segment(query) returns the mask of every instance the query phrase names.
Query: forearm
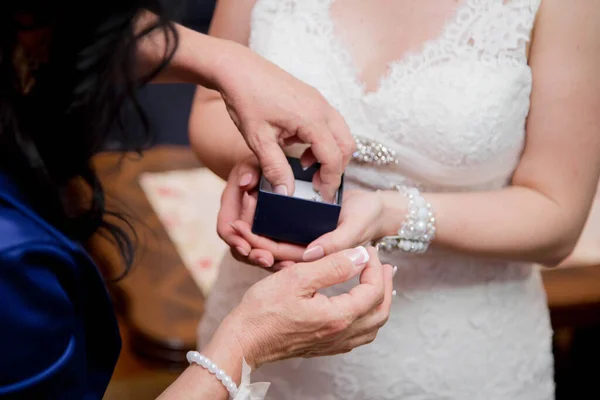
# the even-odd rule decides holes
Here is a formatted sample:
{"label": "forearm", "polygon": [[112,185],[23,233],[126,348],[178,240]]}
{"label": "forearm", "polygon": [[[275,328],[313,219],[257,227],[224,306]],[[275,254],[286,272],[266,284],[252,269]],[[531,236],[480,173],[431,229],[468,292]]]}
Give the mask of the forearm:
{"label": "forearm", "polygon": [[223,101],[217,93],[199,87],[191,112],[189,126],[189,136],[191,147],[202,163],[220,177],[226,180],[235,164],[240,160],[252,154],[241,134],[230,118]]}
{"label": "forearm", "polygon": [[[432,245],[472,255],[511,260],[528,261],[551,265],[558,263],[572,251],[585,221],[580,215],[570,214],[550,198],[532,189],[518,186],[513,186],[497,191],[461,193],[425,193],[424,197],[432,205],[436,220],[436,236]],[[382,193],[384,200],[383,235],[394,235],[401,225],[406,214],[407,202],[403,194],[391,191]]]}
{"label": "forearm", "polygon": [[227,65],[234,65],[232,61],[236,59],[239,53],[245,51],[245,47],[230,41],[202,34],[178,24],[173,23],[178,38],[177,47],[175,47],[174,34],[168,30],[158,29],[149,30],[156,25],[156,15],[146,12],[140,16],[136,24],[136,29],[138,33],[150,31],[141,37],[138,43],[138,68],[140,76],[146,76],[153,71],[165,61],[165,56],[174,51],[172,57],[167,64],[153,80],[154,83],[191,83],[205,87],[218,89],[220,80],[226,79]]}
{"label": "forearm", "polygon": [[[223,384],[212,374],[208,370],[197,365],[190,365],[180,376],[158,399],[161,400],[169,400],[173,399],[182,400],[201,400],[205,399],[218,400],[227,400],[229,395]],[[243,352],[233,335],[228,334],[227,329],[219,329],[209,344],[202,350],[202,354],[208,358],[228,374],[238,386],[241,379],[242,364],[244,357]]]}
{"label": "forearm", "polygon": [[[239,52],[250,51],[245,47],[234,42],[201,34],[174,23],[179,40],[178,45],[168,65],[152,81],[156,83],[178,82],[193,83],[199,86],[198,91],[204,96],[199,100],[196,95],[190,118],[190,143],[204,165],[226,180],[230,171],[239,159],[251,154],[243,138],[231,120],[219,93],[208,89],[218,89],[220,80],[226,79],[227,65],[238,65],[234,62]],[[156,29],[143,37],[138,44],[139,70],[143,77],[160,65],[169,49],[174,47],[173,37],[169,32]],[[137,30],[141,32],[156,23],[156,16],[150,13],[145,13],[138,19]]]}

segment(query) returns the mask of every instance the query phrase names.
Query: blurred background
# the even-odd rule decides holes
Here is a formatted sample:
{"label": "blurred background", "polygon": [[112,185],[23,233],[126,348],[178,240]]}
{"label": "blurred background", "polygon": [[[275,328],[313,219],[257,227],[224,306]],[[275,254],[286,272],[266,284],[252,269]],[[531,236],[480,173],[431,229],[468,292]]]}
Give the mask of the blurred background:
{"label": "blurred background", "polygon": [[[140,95],[143,107],[148,115],[153,139],[143,157],[131,153],[122,160],[120,151],[129,150],[127,144],[113,140],[108,143],[106,152],[96,157],[95,162],[112,201],[131,215],[140,236],[140,245],[136,266],[126,278],[110,288],[119,313],[124,347],[111,384],[106,394],[105,399],[153,399],[169,384],[186,365],[184,354],[195,346],[196,327],[203,311],[203,301],[217,272],[219,259],[225,248],[213,231],[223,183],[200,165],[187,146],[188,119],[195,88],[191,85],[165,85],[148,86]],[[562,268],[544,271],[543,275],[555,333],[554,346],[556,366],[557,400],[600,398],[600,390],[595,380],[600,370],[600,242],[585,242],[585,249]],[[216,0],[188,0],[182,24],[201,32],[207,32]],[[133,118],[127,118],[127,128],[131,135],[143,135],[143,126]],[[588,230],[598,229],[599,223],[589,225]],[[600,238],[600,234],[591,237]]]}

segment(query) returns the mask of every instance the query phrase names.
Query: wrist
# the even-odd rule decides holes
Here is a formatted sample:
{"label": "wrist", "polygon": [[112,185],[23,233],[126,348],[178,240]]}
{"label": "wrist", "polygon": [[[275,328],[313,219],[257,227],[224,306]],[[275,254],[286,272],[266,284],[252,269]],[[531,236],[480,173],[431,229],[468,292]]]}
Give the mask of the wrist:
{"label": "wrist", "polygon": [[235,308],[223,321],[207,346],[203,350],[203,354],[210,358],[213,354],[225,352],[231,360],[239,361],[240,368],[237,369],[241,371],[241,360],[244,359],[249,366],[254,370],[258,367],[257,360],[258,347],[252,339],[252,332],[242,319],[238,315]]}
{"label": "wrist", "polygon": [[383,204],[383,209],[380,225],[379,237],[390,236],[395,236],[402,225],[407,212],[407,201],[405,196],[401,193],[397,191],[380,191],[380,197]]}
{"label": "wrist", "polygon": [[236,81],[235,77],[240,65],[244,64],[243,59],[245,51],[250,51],[248,48],[236,42],[228,40],[208,36],[211,41],[209,46],[213,49],[210,53],[215,55],[211,61],[209,68],[207,68],[207,76],[215,90],[219,91],[222,97],[226,96],[228,88],[232,83]]}

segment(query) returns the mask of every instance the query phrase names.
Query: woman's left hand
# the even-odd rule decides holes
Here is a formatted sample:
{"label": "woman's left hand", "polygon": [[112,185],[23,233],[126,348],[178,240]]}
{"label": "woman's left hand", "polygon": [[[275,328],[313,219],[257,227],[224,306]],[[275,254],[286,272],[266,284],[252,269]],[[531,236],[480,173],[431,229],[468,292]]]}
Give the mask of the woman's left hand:
{"label": "woman's left hand", "polygon": [[333,231],[322,236],[307,246],[303,256],[303,261],[307,262],[319,259],[326,255],[345,249],[357,247],[368,243],[383,236],[384,216],[384,202],[379,192],[369,192],[362,190],[351,190],[344,193],[342,207],[338,227]]}

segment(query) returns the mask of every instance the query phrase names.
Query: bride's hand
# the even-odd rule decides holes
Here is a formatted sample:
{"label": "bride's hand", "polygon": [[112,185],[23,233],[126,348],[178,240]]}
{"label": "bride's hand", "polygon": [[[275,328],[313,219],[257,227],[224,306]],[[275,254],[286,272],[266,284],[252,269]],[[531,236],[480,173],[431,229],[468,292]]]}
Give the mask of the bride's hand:
{"label": "bride's hand", "polygon": [[[338,227],[333,231],[318,238],[304,249],[298,246],[275,242],[252,233],[249,222],[245,220],[239,220],[234,223],[233,228],[248,245],[252,248],[251,253],[256,254],[273,256],[275,260],[285,261],[277,266],[285,267],[301,261],[313,261],[319,259],[328,254],[366,244],[383,236],[383,227],[386,221],[383,216],[384,204],[381,197],[378,193],[359,190],[344,191],[343,202]],[[250,204],[255,200],[248,199]]]}
{"label": "bride's hand", "polygon": [[257,158],[252,155],[237,163],[231,172],[221,199],[221,206],[217,221],[217,231],[220,237],[230,246],[232,254],[237,260],[258,266],[267,268],[272,267],[276,260],[301,260],[304,248],[289,244],[276,242],[269,239],[252,234],[251,227],[256,206],[256,197],[254,191],[259,182],[260,168]]}
{"label": "bride's hand", "polygon": [[[380,327],[384,325],[389,316],[392,296],[392,266],[381,264],[374,249],[359,248],[334,254],[314,262],[296,264],[258,282],[248,290],[240,303],[222,324],[214,337],[237,337],[241,353],[252,367],[256,368],[267,362],[296,357],[312,357],[325,356],[348,352],[354,348],[374,340]],[[360,283],[348,292],[331,298],[319,293],[321,289],[345,282],[360,274]]]}
{"label": "bride's hand", "polygon": [[303,257],[303,261],[313,261],[346,248],[351,248],[369,243],[373,240],[383,237],[385,221],[384,212],[384,203],[379,193],[360,190],[351,190],[344,192],[341,212],[338,226],[335,230],[320,237],[308,245]]}

